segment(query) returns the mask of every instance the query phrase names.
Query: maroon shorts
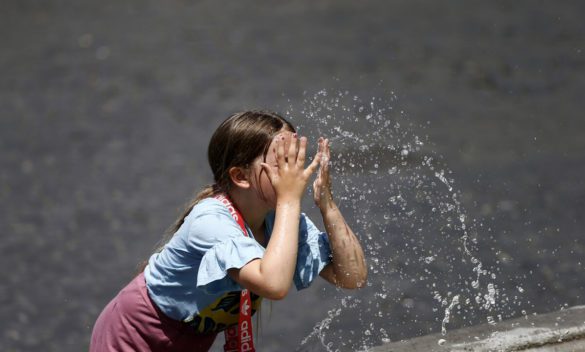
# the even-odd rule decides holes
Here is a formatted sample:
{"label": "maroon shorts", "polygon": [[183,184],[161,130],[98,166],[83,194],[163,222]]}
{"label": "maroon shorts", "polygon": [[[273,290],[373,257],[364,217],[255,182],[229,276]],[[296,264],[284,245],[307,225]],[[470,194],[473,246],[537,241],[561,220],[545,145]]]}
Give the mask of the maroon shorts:
{"label": "maroon shorts", "polygon": [[151,300],[147,292],[144,275],[142,272],[126,286],[104,309],[98,318],[93,329],[89,352],[151,351],[182,352],[208,351],[214,342],[216,334],[203,335],[197,334],[193,328],[179,321],[174,320],[166,316]]}

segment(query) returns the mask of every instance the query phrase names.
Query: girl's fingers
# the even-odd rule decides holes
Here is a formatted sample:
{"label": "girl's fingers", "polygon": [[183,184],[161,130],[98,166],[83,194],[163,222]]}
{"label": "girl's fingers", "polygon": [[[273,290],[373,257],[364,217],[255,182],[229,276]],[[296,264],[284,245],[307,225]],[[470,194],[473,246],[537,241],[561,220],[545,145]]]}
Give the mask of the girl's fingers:
{"label": "girl's fingers", "polygon": [[306,137],[301,137],[300,139],[298,155],[297,156],[297,166],[303,168],[304,166],[306,155],[306,147],[307,141]]}
{"label": "girl's fingers", "polygon": [[[318,174],[321,188],[322,187],[328,187],[330,180],[329,181],[330,158],[330,154],[329,139],[323,139],[321,143],[322,145],[322,156]],[[325,190],[322,188],[321,191]]]}
{"label": "girl's fingers", "polygon": [[319,147],[317,152],[314,158],[311,163],[307,168],[306,171],[308,171],[310,175],[311,174],[315,172],[319,166],[321,162],[322,155],[322,151],[321,144],[319,144]]}
{"label": "girl's fingers", "polygon": [[291,136],[290,143],[288,150],[287,160],[289,165],[291,166],[295,164],[296,164],[297,154],[297,145],[298,141],[296,133],[295,133]]}
{"label": "girl's fingers", "polygon": [[321,158],[319,170],[319,174],[322,180],[323,174],[323,166],[326,161],[326,157],[327,157],[326,153],[325,144],[325,139],[321,137],[320,140],[320,148]]}
{"label": "girl's fingers", "polygon": [[324,153],[323,160],[323,166],[324,172],[328,172],[330,163],[330,153],[329,140],[327,139],[325,139],[323,145],[324,143],[324,150],[323,155]]}
{"label": "girl's fingers", "polygon": [[285,163],[284,141],[284,136],[277,136],[276,145],[277,153],[277,164],[280,168],[284,167]]}

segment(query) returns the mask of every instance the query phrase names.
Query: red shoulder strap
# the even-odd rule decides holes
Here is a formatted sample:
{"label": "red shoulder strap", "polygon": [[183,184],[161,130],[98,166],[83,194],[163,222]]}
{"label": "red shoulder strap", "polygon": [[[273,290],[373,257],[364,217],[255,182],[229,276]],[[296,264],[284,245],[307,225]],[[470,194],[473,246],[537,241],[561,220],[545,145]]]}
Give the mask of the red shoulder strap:
{"label": "red shoulder strap", "polygon": [[[240,309],[238,325],[225,330],[225,338],[226,342],[224,346],[224,352],[255,352],[253,340],[253,335],[251,318],[252,312],[252,303],[249,290],[245,289],[241,291],[240,302]],[[244,236],[248,237],[248,236],[243,217],[237,208],[225,194],[219,194],[214,197],[227,207],[228,210],[234,219],[242,229]]]}

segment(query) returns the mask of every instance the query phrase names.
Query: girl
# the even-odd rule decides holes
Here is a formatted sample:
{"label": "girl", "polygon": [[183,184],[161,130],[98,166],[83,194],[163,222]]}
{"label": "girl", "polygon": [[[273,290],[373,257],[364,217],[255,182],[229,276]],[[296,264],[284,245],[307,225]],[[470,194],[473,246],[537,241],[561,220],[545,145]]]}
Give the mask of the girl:
{"label": "girl", "polygon": [[[278,301],[286,296],[293,281],[298,290],[308,287],[317,274],[338,287],[357,288],[364,285],[367,273],[363,251],[355,235],[346,223],[331,195],[329,168],[330,153],[328,139],[319,138],[317,155],[305,169],[306,137],[297,137],[294,127],[281,116],[271,112],[247,111],[232,115],[220,125],[211,138],[208,150],[208,158],[215,183],[201,191],[174,226],[172,238],[156,253],[151,256],[144,270],[119,293],[103,310],[94,327],[89,352],[120,351],[208,351],[219,331],[226,331],[225,351],[254,351],[250,317],[260,306],[260,297]],[[301,200],[311,176],[318,169],[318,175],[313,184],[314,200],[322,215],[327,233],[321,233],[300,210]]]}

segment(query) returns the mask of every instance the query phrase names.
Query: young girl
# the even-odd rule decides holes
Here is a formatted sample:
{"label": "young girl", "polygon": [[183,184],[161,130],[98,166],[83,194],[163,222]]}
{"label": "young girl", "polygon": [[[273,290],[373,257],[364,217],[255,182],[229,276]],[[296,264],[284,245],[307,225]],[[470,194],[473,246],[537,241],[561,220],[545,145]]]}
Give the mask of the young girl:
{"label": "young girl", "polygon": [[[367,272],[362,248],[334,202],[330,188],[329,162],[330,154],[328,139],[319,138],[317,155],[305,169],[306,137],[298,137],[293,126],[282,117],[274,113],[258,111],[247,111],[232,115],[220,125],[211,138],[208,150],[208,158],[215,183],[201,191],[177,222],[172,237],[161,250],[151,256],[144,270],[107,305],[95,323],[89,352],[122,351],[208,351],[218,332],[226,330],[225,351],[254,351],[250,317],[259,307],[261,297],[276,300],[284,299],[293,281],[297,289],[307,288],[318,274],[337,287],[358,288],[365,284]],[[301,210],[301,200],[311,176],[318,169],[318,174],[313,184],[314,200],[322,215],[327,233],[321,233]]]}

